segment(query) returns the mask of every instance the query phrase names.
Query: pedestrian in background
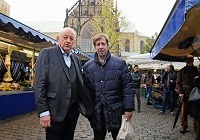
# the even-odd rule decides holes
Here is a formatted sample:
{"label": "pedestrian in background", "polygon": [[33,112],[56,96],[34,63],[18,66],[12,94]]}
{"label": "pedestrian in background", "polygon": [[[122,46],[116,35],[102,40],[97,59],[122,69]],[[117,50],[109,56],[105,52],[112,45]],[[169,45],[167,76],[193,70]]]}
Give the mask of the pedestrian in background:
{"label": "pedestrian in background", "polygon": [[[196,137],[195,140],[200,140],[200,100],[196,100],[198,101],[190,101],[191,105],[191,107],[190,116],[195,119],[196,123],[196,131],[195,129],[196,133]],[[200,73],[199,71],[199,75],[195,77],[194,82],[194,87],[198,87],[200,90]]]}
{"label": "pedestrian in background", "polygon": [[[176,85],[176,89],[179,95],[179,97],[181,100],[182,105],[181,116],[181,126],[180,133],[184,134],[185,132],[186,134],[186,130],[188,127],[188,116],[190,109],[190,105],[188,99],[193,86],[193,80],[198,74],[198,68],[193,65],[194,59],[192,55],[186,55],[185,59],[186,65],[181,69],[180,70],[177,75]],[[194,128],[196,132],[196,122],[194,119]]]}
{"label": "pedestrian in background", "polygon": [[[75,54],[71,53],[71,50],[75,43],[76,35],[75,31],[72,28],[66,27],[60,31],[58,38],[58,46],[54,46],[49,48],[45,48],[41,50],[36,62],[35,69],[35,79],[34,88],[36,103],[38,114],[40,118],[40,125],[45,128],[47,140],[73,140],[74,134],[75,129],[79,115],[78,104],[79,106],[80,96],[84,94],[83,85],[82,72],[82,68],[79,59]],[[86,103],[90,103],[89,99]]]}
{"label": "pedestrian in background", "polygon": [[137,103],[137,111],[139,114],[141,106],[140,93],[141,80],[142,76],[140,72],[139,71],[139,66],[138,65],[134,65],[133,70],[133,72],[131,74],[133,81],[133,87],[134,99],[136,95]]}
{"label": "pedestrian in background", "polygon": [[83,68],[84,74],[84,80],[91,93],[93,96],[93,100],[95,104],[95,112],[93,116],[89,120],[94,132],[94,140],[104,140],[107,132],[111,132],[113,140],[116,140],[121,124],[123,113],[129,121],[132,117],[132,112],[134,109],[133,88],[133,84],[130,71],[128,69],[126,62],[122,59],[118,57],[112,56],[109,50],[109,41],[107,35],[103,34],[97,34],[93,39],[93,44],[95,48],[96,52],[93,59],[85,63]]}
{"label": "pedestrian in background", "polygon": [[167,102],[169,101],[170,105],[169,103],[170,109],[170,114],[173,115],[174,115],[175,99],[176,90],[175,92],[176,82],[177,76],[175,71],[174,70],[174,66],[172,65],[170,65],[165,67],[165,70],[162,76],[162,83],[164,87],[163,97],[162,106],[162,110],[158,113],[163,114],[164,114],[166,109]]}
{"label": "pedestrian in background", "polygon": [[146,88],[146,83],[145,85],[147,77],[145,74],[142,74],[141,83],[141,89],[142,93],[145,97],[145,99],[147,95]]}
{"label": "pedestrian in background", "polygon": [[149,69],[147,73],[147,78],[145,82],[147,91],[147,105],[152,105],[152,103],[150,102],[152,95],[153,84],[154,80],[153,75],[151,70]]}

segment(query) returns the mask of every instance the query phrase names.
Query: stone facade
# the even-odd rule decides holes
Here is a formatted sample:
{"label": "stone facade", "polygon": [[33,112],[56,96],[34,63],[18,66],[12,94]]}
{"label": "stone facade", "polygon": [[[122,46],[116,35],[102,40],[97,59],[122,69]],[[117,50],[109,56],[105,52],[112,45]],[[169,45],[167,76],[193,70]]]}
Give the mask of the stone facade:
{"label": "stone facade", "polygon": [[[92,16],[96,13],[100,13],[101,8],[101,4],[100,0],[80,0],[81,1],[83,2],[79,3],[79,0],[78,0],[70,9],[67,9],[66,14],[66,18],[64,24],[65,28],[67,26],[71,27],[75,29],[77,33],[77,42],[76,46],[84,52],[86,53],[90,53],[95,51],[93,46],[92,43],[91,27],[91,22]],[[80,4],[80,6],[78,5]]]}
{"label": "stone facade", "polygon": [[[101,12],[101,0],[78,0],[71,8],[66,10],[66,18],[64,22],[64,27],[68,26],[74,28],[76,31],[78,36],[77,37],[77,42],[76,46],[84,52],[89,54],[95,52],[94,48],[92,44],[92,37],[91,33],[90,33],[92,29],[91,22],[92,16],[97,13],[97,14]],[[137,32],[124,32],[120,33],[119,55],[120,56],[124,57],[129,56],[135,54],[139,54],[144,46],[145,42],[147,38],[146,36],[142,36]]]}
{"label": "stone facade", "polygon": [[8,16],[10,16],[10,5],[6,2],[4,0],[0,0],[0,12]]}

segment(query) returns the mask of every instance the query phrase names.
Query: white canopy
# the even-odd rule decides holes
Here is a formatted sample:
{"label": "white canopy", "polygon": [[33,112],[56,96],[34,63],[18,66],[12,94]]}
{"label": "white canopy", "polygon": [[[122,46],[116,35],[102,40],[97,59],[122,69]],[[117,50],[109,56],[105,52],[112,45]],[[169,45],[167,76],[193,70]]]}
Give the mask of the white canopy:
{"label": "white canopy", "polygon": [[[137,65],[135,64],[139,65],[140,68],[144,68],[157,69],[162,69],[168,65],[172,64],[173,65],[175,69],[180,69],[186,65],[185,62],[173,62],[158,60],[154,60],[150,58],[150,53],[146,53],[146,54],[133,55],[133,56],[126,57],[126,62],[132,65]],[[196,57],[194,63],[196,66],[199,62],[199,61]]]}

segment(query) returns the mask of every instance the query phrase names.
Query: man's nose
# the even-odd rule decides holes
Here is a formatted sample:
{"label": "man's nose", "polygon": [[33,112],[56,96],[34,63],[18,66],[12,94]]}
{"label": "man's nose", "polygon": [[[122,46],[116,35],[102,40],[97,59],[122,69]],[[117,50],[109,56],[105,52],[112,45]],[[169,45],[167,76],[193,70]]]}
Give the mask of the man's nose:
{"label": "man's nose", "polygon": [[99,44],[101,45],[98,47],[103,48],[103,44]]}
{"label": "man's nose", "polygon": [[71,42],[71,39],[69,37],[65,40],[68,42]]}

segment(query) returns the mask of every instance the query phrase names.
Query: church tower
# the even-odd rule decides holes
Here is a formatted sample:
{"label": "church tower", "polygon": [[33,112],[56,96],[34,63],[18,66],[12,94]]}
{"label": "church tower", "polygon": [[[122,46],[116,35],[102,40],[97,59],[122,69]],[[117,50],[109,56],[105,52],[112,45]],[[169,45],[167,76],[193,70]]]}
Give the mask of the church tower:
{"label": "church tower", "polygon": [[67,27],[71,27],[75,29],[77,33],[77,42],[76,47],[86,53],[91,53],[95,52],[92,42],[92,38],[91,33],[92,27],[90,22],[93,16],[93,15],[102,13],[101,12],[101,0],[78,0],[71,8],[66,10],[66,18],[64,22],[64,27],[69,26]]}

